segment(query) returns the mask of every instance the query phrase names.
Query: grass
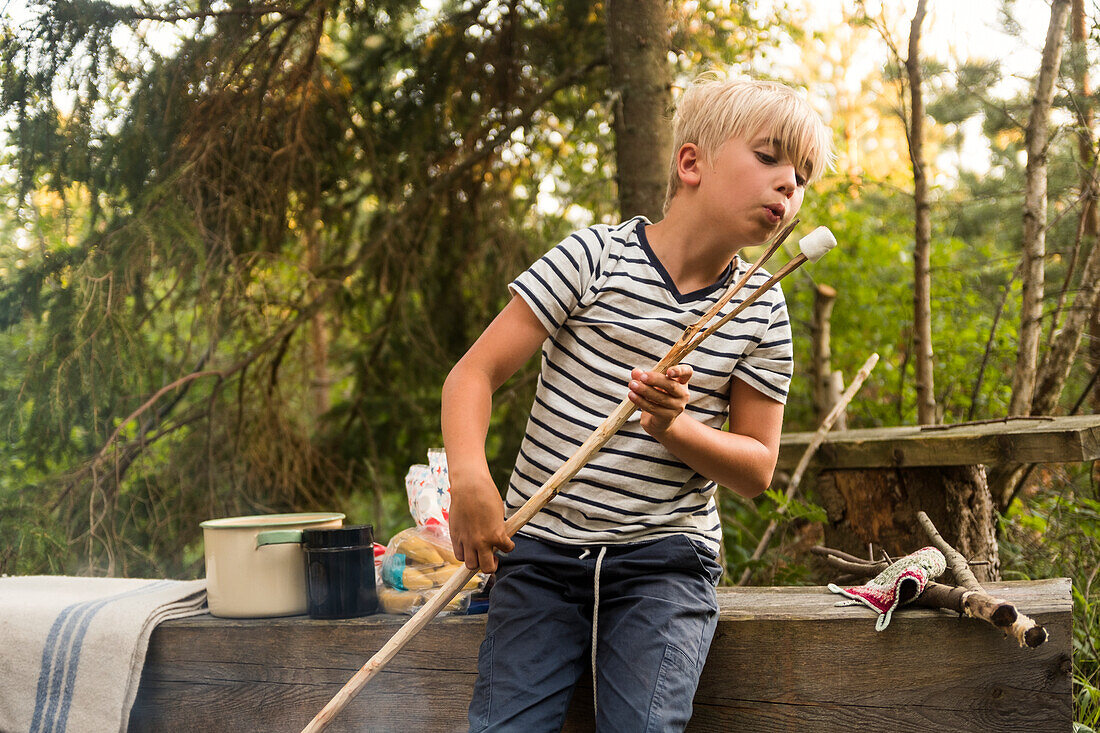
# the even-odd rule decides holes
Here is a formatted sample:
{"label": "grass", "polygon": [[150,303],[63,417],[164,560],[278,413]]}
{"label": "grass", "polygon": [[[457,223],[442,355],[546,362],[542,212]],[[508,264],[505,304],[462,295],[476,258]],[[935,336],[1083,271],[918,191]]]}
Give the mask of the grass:
{"label": "grass", "polygon": [[1100,581],[1100,491],[1096,469],[1090,464],[1076,466],[1046,467],[1021,500],[1014,503],[1007,516],[1002,518],[1002,538],[1000,544],[1003,577],[1007,580],[1052,577],[1069,577],[1072,582],[1073,604],[1073,694],[1075,733],[1088,733],[1100,730]]}

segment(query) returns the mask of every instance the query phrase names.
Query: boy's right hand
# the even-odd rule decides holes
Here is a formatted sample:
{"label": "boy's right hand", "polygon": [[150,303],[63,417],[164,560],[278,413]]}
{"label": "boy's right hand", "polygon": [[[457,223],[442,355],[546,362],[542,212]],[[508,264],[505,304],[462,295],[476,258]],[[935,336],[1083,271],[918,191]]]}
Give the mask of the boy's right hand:
{"label": "boy's right hand", "polygon": [[505,531],[503,502],[492,480],[487,478],[471,482],[455,481],[452,477],[451,500],[448,522],[455,557],[470,569],[477,569],[486,574],[495,572],[498,565],[495,550],[510,552],[515,545]]}

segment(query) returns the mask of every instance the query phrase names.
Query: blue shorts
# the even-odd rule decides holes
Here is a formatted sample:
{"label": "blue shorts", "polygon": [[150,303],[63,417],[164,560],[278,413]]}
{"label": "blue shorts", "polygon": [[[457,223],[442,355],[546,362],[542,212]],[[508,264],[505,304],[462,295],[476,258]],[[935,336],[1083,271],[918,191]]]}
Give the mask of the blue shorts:
{"label": "blue shorts", "polygon": [[485,639],[479,651],[478,676],[469,710],[470,731],[515,731],[539,733],[561,731],[577,679],[592,662],[593,616],[597,566],[599,570],[599,603],[596,615],[595,695],[597,731],[683,731],[691,716],[693,695],[717,625],[718,611],[715,588],[722,571],[715,559],[685,536],[677,535],[646,543],[589,548],[552,544],[517,534],[513,552],[501,556],[496,582],[491,592]]}

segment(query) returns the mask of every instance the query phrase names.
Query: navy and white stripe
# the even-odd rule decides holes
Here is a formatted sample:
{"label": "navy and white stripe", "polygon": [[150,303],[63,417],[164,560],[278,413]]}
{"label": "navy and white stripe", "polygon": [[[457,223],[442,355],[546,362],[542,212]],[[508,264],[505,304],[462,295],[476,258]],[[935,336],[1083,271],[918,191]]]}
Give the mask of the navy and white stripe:
{"label": "navy and white stripe", "polygon": [[127,598],[158,591],[174,582],[166,580],[152,583],[105,598],[72,604],[64,609],[55,619],[48,634],[42,653],[33,715],[29,733],[65,733],[67,726],[85,636],[96,615],[108,604]]}
{"label": "navy and white stripe", "polygon": [[[512,282],[510,291],[523,298],[551,335],[544,345],[536,397],[506,499],[506,513],[513,514],[625,397],[631,368],[654,366],[683,332],[725,293],[727,286],[748,269],[737,257],[717,283],[701,290],[681,295],[645,239],[646,220],[639,217],[615,226],[597,225],[571,235]],[[616,544],[683,533],[717,551],[721,530],[712,496],[716,486],[681,462],[641,429],[638,412],[522,531],[533,536],[568,544]],[[694,370],[687,413],[709,426],[722,429],[728,417],[730,383],[735,376],[776,401],[785,402],[793,366],[790,328],[783,294],[778,284],[684,359]],[[723,311],[728,312],[770,276],[761,269]]]}

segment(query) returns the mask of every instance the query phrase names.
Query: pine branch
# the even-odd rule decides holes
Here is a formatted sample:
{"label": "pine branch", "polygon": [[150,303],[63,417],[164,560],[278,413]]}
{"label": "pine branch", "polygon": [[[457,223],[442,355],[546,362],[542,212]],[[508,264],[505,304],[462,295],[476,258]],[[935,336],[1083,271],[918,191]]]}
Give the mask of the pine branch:
{"label": "pine branch", "polygon": [[285,7],[272,5],[259,5],[219,10],[208,10],[170,15],[164,15],[142,12],[132,12],[120,14],[118,18],[123,21],[152,21],[172,24],[192,20],[237,16],[242,17],[252,17],[275,14],[288,18],[301,18],[305,13]]}

